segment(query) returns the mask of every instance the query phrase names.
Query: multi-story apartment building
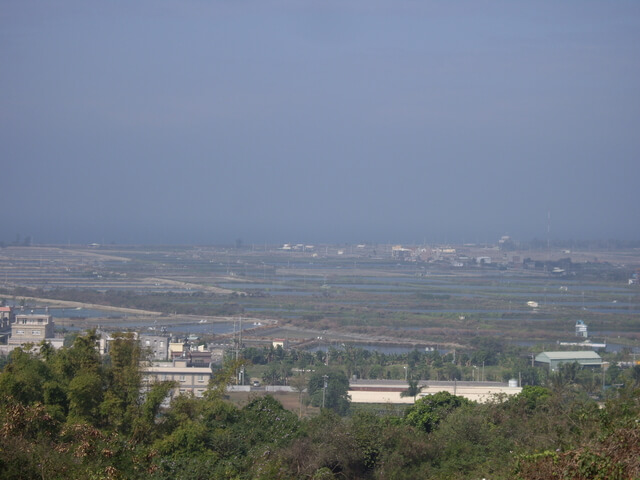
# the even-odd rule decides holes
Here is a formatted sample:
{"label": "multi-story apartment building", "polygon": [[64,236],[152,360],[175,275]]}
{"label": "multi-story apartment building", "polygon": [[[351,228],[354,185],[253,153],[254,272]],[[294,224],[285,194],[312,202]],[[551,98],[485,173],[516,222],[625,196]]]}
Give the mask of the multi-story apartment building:
{"label": "multi-story apartment building", "polygon": [[170,336],[142,334],[139,336],[141,347],[149,352],[153,361],[166,361],[168,358],[170,340]]}
{"label": "multi-story apartment building", "polygon": [[158,381],[174,381],[177,385],[173,390],[172,395],[192,393],[195,397],[202,397],[207,388],[209,381],[212,376],[212,371],[210,366],[204,367],[191,367],[187,359],[181,359],[170,362],[159,362],[143,368],[144,381],[148,385]]}
{"label": "multi-story apartment building", "polygon": [[46,339],[54,339],[54,324],[53,317],[48,314],[17,314],[14,321],[11,325],[11,336],[8,341],[8,345],[21,345],[27,343],[37,344]]}

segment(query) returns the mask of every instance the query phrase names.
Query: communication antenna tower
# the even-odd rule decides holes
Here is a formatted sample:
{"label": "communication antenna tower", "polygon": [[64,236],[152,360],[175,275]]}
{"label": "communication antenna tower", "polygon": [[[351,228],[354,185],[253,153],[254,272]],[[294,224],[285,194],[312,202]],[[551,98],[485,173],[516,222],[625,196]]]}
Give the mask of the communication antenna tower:
{"label": "communication antenna tower", "polygon": [[550,210],[548,210],[547,217],[547,245],[546,256],[546,260],[544,263],[544,271],[547,272],[548,270],[548,265],[550,261],[550,220],[551,216],[550,214]]}

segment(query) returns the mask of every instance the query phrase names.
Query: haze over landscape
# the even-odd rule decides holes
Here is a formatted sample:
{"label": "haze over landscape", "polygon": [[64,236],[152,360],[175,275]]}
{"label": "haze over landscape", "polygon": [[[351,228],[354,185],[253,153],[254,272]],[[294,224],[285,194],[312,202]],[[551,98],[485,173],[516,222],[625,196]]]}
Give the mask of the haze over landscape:
{"label": "haze over landscape", "polygon": [[636,2],[465,2],[461,3],[360,1],[348,2],[79,2],[4,1],[0,7],[0,160],[2,175],[1,242],[30,235],[35,243],[229,243],[240,237],[245,242],[486,242],[507,234],[522,239],[545,238],[550,211],[551,238],[640,239],[638,196],[640,137],[640,4]]}

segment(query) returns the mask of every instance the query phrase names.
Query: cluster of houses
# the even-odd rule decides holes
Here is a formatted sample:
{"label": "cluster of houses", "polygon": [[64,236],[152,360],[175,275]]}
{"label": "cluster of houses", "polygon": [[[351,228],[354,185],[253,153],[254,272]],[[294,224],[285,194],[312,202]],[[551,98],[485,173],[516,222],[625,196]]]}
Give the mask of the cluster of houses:
{"label": "cluster of houses", "polygon": [[[204,394],[212,374],[212,365],[222,363],[224,352],[222,346],[209,349],[204,345],[199,345],[197,337],[177,339],[167,335],[156,335],[136,334],[141,345],[146,351],[151,362],[143,368],[145,375],[144,380],[147,385],[156,381],[170,380],[175,381],[177,385],[172,394],[191,393],[199,398]],[[55,333],[55,321],[49,313],[38,314],[34,313],[15,312],[13,307],[0,307],[0,335],[4,341],[0,346],[0,354],[6,355],[16,348],[30,344],[35,348],[44,341],[57,349],[64,345],[64,337]],[[101,355],[108,354],[112,336],[107,332],[100,332],[100,338],[97,347]]]}
{"label": "cluster of houses", "polygon": [[[170,395],[187,394],[202,397],[207,388],[215,364],[222,364],[225,348],[221,345],[203,346],[195,336],[179,339],[166,335],[135,334],[151,361],[143,367],[145,386],[157,381],[174,381],[176,386]],[[35,347],[43,341],[50,343],[54,348],[62,348],[65,338],[55,334],[53,317],[49,313],[39,314],[19,312],[15,313],[13,307],[0,307],[0,335],[7,341],[0,345],[0,354],[7,354],[15,348],[29,344]],[[491,382],[443,382],[426,382],[419,397],[444,390],[478,401],[485,401],[492,395],[498,393],[510,395],[517,393],[522,389],[514,379],[508,385]],[[365,403],[379,402],[406,403],[415,400],[399,395],[407,386],[402,382],[391,385],[386,381],[361,381],[353,380],[350,390],[353,401]],[[577,363],[584,367],[603,367],[602,359],[595,351],[581,351],[542,352],[535,357],[535,363],[555,372],[562,363]],[[97,346],[101,355],[108,354],[111,343],[114,339],[109,332],[98,332],[101,336]],[[576,335],[585,335],[586,325],[582,322],[576,325]],[[276,340],[274,344],[287,348],[286,341]]]}

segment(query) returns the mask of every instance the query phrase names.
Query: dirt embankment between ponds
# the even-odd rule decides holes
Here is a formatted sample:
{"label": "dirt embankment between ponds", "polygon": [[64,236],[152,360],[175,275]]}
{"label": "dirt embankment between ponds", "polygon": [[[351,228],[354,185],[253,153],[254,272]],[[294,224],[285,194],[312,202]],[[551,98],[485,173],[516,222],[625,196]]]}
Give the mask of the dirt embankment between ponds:
{"label": "dirt embankment between ponds", "polygon": [[58,307],[65,308],[81,308],[92,309],[123,313],[134,315],[157,316],[163,315],[162,312],[158,312],[146,310],[121,307],[108,306],[96,304],[73,301],[60,300],[35,297],[25,297],[21,296],[20,298],[30,302],[35,302],[36,305],[30,305],[30,308]]}

